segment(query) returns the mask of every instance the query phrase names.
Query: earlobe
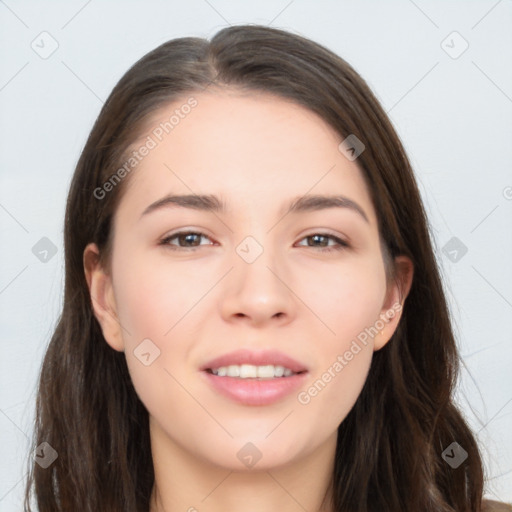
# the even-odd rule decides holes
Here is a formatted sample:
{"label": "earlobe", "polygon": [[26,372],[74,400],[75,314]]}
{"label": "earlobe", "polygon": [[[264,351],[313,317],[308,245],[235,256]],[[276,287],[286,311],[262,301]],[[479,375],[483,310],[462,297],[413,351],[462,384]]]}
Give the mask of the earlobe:
{"label": "earlobe", "polygon": [[99,257],[99,251],[95,243],[89,243],[85,249],[83,255],[83,262],[84,270],[91,300],[91,305],[94,315],[99,323],[104,337],[108,344],[116,351],[124,351],[124,343],[121,334],[120,324],[117,318],[116,308],[111,277],[103,269],[100,264]]}
{"label": "earlobe", "polygon": [[387,292],[386,299],[380,314],[379,319],[383,322],[384,326],[374,340],[374,351],[381,350],[389,341],[398,327],[402,314],[405,302],[412,285],[414,266],[411,260],[406,256],[399,256],[395,258],[395,281],[389,285]]}

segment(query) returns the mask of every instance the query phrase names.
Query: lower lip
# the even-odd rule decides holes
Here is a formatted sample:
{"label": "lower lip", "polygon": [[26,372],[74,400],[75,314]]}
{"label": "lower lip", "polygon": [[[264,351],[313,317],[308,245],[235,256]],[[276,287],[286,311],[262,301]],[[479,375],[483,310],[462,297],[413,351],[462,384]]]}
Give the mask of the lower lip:
{"label": "lower lip", "polygon": [[205,371],[201,372],[213,388],[220,393],[236,402],[246,405],[269,405],[282,399],[298,389],[304,382],[307,372],[286,377],[280,377],[272,379],[265,379],[259,380],[254,378],[244,379],[233,377],[221,377]]}

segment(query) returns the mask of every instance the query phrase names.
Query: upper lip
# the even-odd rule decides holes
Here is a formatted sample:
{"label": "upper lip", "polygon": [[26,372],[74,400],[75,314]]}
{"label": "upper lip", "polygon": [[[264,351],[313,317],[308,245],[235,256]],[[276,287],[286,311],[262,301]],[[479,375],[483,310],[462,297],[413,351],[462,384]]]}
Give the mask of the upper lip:
{"label": "upper lip", "polygon": [[274,350],[263,350],[257,351],[246,349],[241,349],[222,355],[211,360],[200,367],[200,370],[210,370],[232,365],[237,365],[248,364],[256,366],[263,366],[267,365],[282,366],[289,369],[295,373],[303,372],[307,371],[307,367],[291,357],[281,352]]}

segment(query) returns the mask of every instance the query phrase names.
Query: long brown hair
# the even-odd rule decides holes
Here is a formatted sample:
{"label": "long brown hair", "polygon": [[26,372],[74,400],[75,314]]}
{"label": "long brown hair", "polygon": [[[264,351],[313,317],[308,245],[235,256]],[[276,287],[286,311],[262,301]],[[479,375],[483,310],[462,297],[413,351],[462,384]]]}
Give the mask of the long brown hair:
{"label": "long brown hair", "polygon": [[[340,141],[352,133],[366,145],[357,160],[372,197],[383,242],[390,256],[407,255],[415,266],[414,278],[398,328],[389,343],[374,354],[368,378],[352,410],[339,427],[332,487],[332,510],[340,511],[480,512],[483,489],[482,461],[475,438],[451,398],[460,362],[442,284],[432,247],[427,219],[411,166],[399,138],[384,111],[367,84],[347,62],[319,44],[289,32],[258,25],[239,25],[220,30],[210,41],[199,38],[181,38],[166,42],[137,61],[116,85],[99,114],[80,157],[70,186],[65,215],[65,284],[63,309],[42,364],[37,400],[33,449],[46,441],[59,455],[46,470],[30,457],[24,509],[30,512],[29,500],[33,489],[40,512],[72,511],[93,512],[148,512],[154,476],[150,444],[148,413],[132,386],[124,354],[111,349],[93,313],[83,265],[83,251],[89,242],[97,243],[103,263],[108,270],[112,243],[111,218],[131,177],[127,176],[103,196],[97,193],[122,165],[131,144],[141,135],[146,120],[161,106],[202,91],[211,85],[266,92],[290,99],[318,114],[340,134]],[[443,458],[441,453],[455,441],[469,454],[460,466],[454,469]]]}

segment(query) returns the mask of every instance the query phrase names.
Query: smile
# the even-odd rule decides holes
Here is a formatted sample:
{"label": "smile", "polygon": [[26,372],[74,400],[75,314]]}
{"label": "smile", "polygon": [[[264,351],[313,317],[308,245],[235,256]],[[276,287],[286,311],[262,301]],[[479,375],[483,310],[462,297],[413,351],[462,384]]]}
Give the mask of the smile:
{"label": "smile", "polygon": [[247,364],[242,364],[240,365],[235,365],[223,366],[216,368],[210,369],[211,373],[220,377],[234,377],[243,379],[248,378],[268,379],[285,377],[289,377],[297,373],[286,367],[277,365],[265,365],[259,366]]}

